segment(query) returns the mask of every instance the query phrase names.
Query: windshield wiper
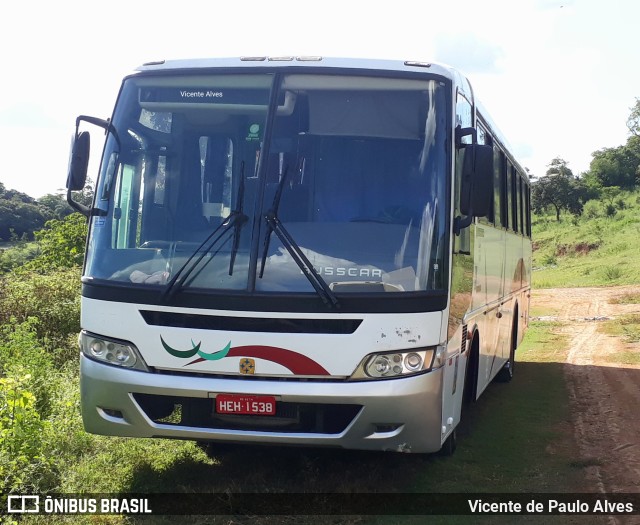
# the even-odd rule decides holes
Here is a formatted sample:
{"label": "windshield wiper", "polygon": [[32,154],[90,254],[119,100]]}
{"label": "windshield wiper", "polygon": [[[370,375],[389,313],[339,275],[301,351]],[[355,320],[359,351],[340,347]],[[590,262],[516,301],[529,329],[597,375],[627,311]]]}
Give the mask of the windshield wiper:
{"label": "windshield wiper", "polygon": [[271,208],[264,217],[268,227],[262,253],[261,267],[259,277],[263,277],[270,241],[271,233],[274,232],[278,237],[282,244],[321,298],[324,304],[331,308],[340,308],[339,301],[325,280],[323,279],[303,252],[298,244],[288,232],[278,217],[278,210],[287,173],[287,166],[285,168],[275,194],[273,203]]}
{"label": "windshield wiper", "polygon": [[229,275],[232,276],[237,253],[239,247],[240,235],[242,227],[248,219],[246,215],[243,214],[243,209],[244,191],[245,187],[244,182],[244,174],[245,164],[242,160],[240,168],[240,178],[237,197],[236,198],[236,208],[231,214],[238,214],[238,218],[234,223],[234,234],[229,266]]}
{"label": "windshield wiper", "polygon": [[[228,232],[233,228],[234,232],[232,250],[230,254],[230,258],[229,275],[232,275],[237,252],[239,244],[240,232],[244,224],[247,222],[248,218],[243,212],[244,186],[244,161],[242,161],[240,171],[240,180],[236,202],[236,207],[224,221],[212,232],[203,241],[177,271],[170,280],[162,293],[162,301],[166,303],[184,286],[192,272],[196,269],[202,260],[225,235]],[[226,240],[217,249],[203,267],[218,253],[226,243]],[[201,253],[194,262],[192,262],[198,253]]]}

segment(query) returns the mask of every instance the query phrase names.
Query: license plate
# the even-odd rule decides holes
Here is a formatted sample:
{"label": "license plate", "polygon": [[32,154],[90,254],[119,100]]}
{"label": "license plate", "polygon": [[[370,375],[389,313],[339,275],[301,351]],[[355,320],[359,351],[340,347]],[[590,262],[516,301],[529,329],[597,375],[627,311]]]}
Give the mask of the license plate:
{"label": "license plate", "polygon": [[269,416],[275,415],[276,411],[276,400],[274,396],[262,396],[229,394],[218,394],[216,397],[216,412],[220,414],[254,415]]}

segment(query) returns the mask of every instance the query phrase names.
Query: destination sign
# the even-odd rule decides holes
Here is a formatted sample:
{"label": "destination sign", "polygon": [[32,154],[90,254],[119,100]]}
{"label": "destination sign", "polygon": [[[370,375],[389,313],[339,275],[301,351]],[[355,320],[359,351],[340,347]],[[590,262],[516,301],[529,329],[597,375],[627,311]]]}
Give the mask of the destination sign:
{"label": "destination sign", "polygon": [[144,87],[140,89],[140,103],[193,103],[224,104],[268,105],[269,100],[269,90],[262,89],[240,88],[221,88],[211,87],[207,88],[195,87]]}

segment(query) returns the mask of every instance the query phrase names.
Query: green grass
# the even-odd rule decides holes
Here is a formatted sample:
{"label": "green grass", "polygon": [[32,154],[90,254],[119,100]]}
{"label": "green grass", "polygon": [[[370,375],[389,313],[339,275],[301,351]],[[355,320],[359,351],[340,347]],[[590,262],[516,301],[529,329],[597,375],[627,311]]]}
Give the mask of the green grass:
{"label": "green grass", "polygon": [[640,342],[640,315],[636,314],[631,314],[618,317],[603,324],[602,329],[608,334],[621,337],[628,343],[636,343]]}
{"label": "green grass", "polygon": [[536,363],[563,363],[566,356],[567,337],[559,334],[558,329],[562,326],[561,323],[555,322],[531,321],[528,330],[524,339],[518,349],[517,355],[519,361]]}
{"label": "green grass", "polygon": [[640,304],[640,293],[627,293],[615,298],[610,301],[611,304]]}
{"label": "green grass", "polygon": [[533,266],[533,286],[537,288],[626,285],[640,282],[640,260],[637,256],[637,244],[634,240],[640,233],[640,192],[624,194],[625,207],[612,217],[595,216],[586,214],[577,218],[567,214],[561,216],[561,221],[557,222],[553,216],[533,216],[533,239],[534,243]]}
{"label": "green grass", "polygon": [[[640,342],[640,315],[636,314],[628,314],[606,322],[602,324],[600,329],[610,335],[621,337],[626,343],[636,343]],[[640,365],[640,351],[631,348],[609,357],[609,361],[629,365]],[[626,293],[609,301],[613,304],[620,304],[624,305],[635,304],[640,304],[640,293]]]}

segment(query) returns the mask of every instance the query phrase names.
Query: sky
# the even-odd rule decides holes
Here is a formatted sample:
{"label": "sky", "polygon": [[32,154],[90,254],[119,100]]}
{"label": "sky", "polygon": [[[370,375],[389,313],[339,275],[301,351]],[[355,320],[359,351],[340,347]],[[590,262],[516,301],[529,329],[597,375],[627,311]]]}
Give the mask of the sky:
{"label": "sky", "polygon": [[[114,0],[107,2],[26,0],[3,3],[0,56],[3,72],[0,88],[0,183],[37,198],[64,189],[72,134],[78,114],[109,118],[123,77],[145,62],[160,59],[279,55],[317,55],[331,57],[360,57],[441,62],[456,67],[471,81],[474,91],[514,149],[517,159],[535,176],[544,175],[552,159],[560,156],[577,175],[588,170],[593,151],[624,144],[629,136],[626,121],[640,93],[640,64],[636,31],[640,20],[640,3],[636,0],[376,0],[326,0],[308,3],[301,0],[184,1]],[[103,137],[96,127],[91,139],[101,145]],[[89,177],[96,179],[95,158]]]}

